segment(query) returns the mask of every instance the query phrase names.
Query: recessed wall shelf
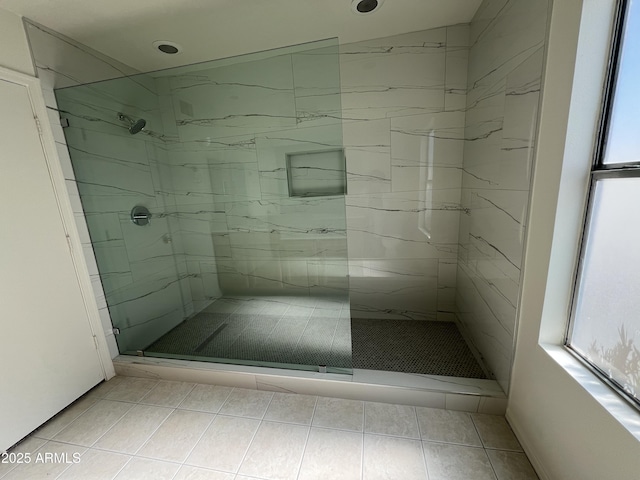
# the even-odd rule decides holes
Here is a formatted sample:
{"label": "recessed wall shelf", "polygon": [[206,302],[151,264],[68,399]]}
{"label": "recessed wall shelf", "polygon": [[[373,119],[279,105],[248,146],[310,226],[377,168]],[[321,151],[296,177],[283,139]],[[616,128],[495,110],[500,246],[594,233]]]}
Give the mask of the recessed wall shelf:
{"label": "recessed wall shelf", "polygon": [[346,194],[346,163],[343,149],[328,150],[308,152],[290,153],[286,155],[286,162],[289,197],[308,197],[342,195]]}

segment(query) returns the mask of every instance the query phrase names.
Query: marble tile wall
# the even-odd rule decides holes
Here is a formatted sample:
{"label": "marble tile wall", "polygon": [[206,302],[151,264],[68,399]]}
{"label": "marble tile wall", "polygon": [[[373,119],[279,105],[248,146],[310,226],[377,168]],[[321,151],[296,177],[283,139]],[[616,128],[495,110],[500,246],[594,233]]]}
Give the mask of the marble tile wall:
{"label": "marble tile wall", "polygon": [[[213,196],[217,218],[212,232],[221,291],[230,294],[343,294],[348,286],[353,316],[377,318],[450,319],[455,307],[455,290],[467,78],[468,26],[461,25],[340,46],[339,55],[335,46],[176,74],[164,78],[176,120],[176,134],[180,141],[171,152],[177,169],[173,179],[185,177],[177,171],[191,169],[200,182],[174,185],[176,196],[190,202]],[[344,144],[346,158],[347,196],[294,198],[289,196],[285,158],[288,153],[321,150]]]}
{"label": "marble tile wall", "polygon": [[[314,50],[227,64],[209,71],[193,70],[183,75],[141,76],[131,91],[128,78],[105,87],[101,102],[78,98],[84,115],[82,132],[74,132],[73,122],[68,134],[84,147],[90,143],[113,153],[119,167],[132,173],[122,178],[121,195],[105,196],[101,191],[86,197],[87,222],[106,222],[116,233],[101,233],[95,243],[96,256],[112,263],[112,270],[102,280],[109,296],[119,294],[112,309],[126,315],[136,298],[155,301],[153,293],[176,291],[176,303],[169,294],[155,304],[154,317],[143,316],[143,326],[151,320],[169,326],[179,309],[167,308],[177,304],[177,287],[186,299],[181,306],[187,313],[199,310],[213,296],[208,292],[259,294],[343,294],[349,287],[354,316],[444,320],[454,310],[458,220],[460,211],[468,26],[455,26],[341,46],[339,52],[334,44]],[[288,198],[285,154],[345,146],[348,196]],[[128,242],[134,249],[137,243],[120,231],[126,225],[125,209],[132,201],[147,201],[156,215],[153,240],[138,246],[137,251],[153,253],[153,262],[138,262],[136,278],[123,255]],[[127,113],[149,120],[148,128],[159,135],[141,138],[115,134],[123,131],[121,124],[102,134],[91,127],[94,118],[110,123],[119,101],[128,107]],[[142,271],[155,272],[158,281],[145,290],[130,288]],[[81,82],[77,73],[54,76],[54,86]],[[47,60],[49,53],[43,43],[35,56]],[[174,266],[166,254],[172,249],[177,254]],[[170,283],[168,275],[177,270],[179,281]],[[52,35],[37,27],[32,36]],[[71,169],[68,169],[71,190],[75,187]],[[107,79],[114,73],[108,70],[98,74]],[[138,105],[137,89],[142,92],[142,105]],[[105,171],[94,171],[104,182]]]}
{"label": "marble tile wall", "polygon": [[[172,169],[173,195],[179,210],[190,209],[193,222],[200,222],[202,236],[188,234],[191,255],[212,238],[215,252],[216,277],[222,292],[233,295],[307,295],[312,294],[347,295],[346,239],[344,196],[338,195],[291,196],[286,164],[287,154],[342,149],[342,134],[339,115],[340,109],[338,48],[335,39],[267,56],[263,54],[240,57],[235,62],[215,61],[198,68],[174,69],[156,79],[166,103],[167,133],[177,136],[178,142],[167,147]],[[315,165],[312,157],[308,157],[305,166],[293,172],[312,190],[336,173]],[[203,260],[194,258],[191,266]],[[204,208],[207,201],[213,208]]]}
{"label": "marble tile wall", "polygon": [[422,320],[450,319],[455,309],[455,293],[464,137],[469,26],[458,25],[340,46],[343,133],[347,162],[347,230],[351,308],[352,316],[364,318],[402,318]]}
{"label": "marble tile wall", "polygon": [[530,185],[538,111],[548,7],[548,0],[485,0],[470,25],[470,40],[467,103],[462,181],[462,193],[456,285],[456,299],[459,319],[466,333],[504,390],[508,391],[509,378],[512,359]]}

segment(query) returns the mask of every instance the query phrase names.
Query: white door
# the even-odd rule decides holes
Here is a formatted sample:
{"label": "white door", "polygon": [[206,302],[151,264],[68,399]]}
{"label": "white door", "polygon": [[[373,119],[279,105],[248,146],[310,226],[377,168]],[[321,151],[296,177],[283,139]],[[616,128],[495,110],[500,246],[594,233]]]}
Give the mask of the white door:
{"label": "white door", "polygon": [[14,444],[102,380],[104,375],[80,288],[61,214],[41,141],[28,86],[3,79],[0,75],[0,385],[0,453]]}

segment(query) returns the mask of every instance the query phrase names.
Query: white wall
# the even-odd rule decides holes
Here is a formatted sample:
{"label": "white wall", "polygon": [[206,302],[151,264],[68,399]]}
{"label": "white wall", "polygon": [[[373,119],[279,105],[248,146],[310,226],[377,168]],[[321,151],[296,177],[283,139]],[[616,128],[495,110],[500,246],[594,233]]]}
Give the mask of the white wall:
{"label": "white wall", "polygon": [[542,479],[637,479],[640,471],[640,415],[600,382],[560,346],[566,322],[577,247],[581,227],[589,168],[607,58],[613,0],[567,0],[553,4],[540,123],[520,309],[520,318],[507,417]]}
{"label": "white wall", "polygon": [[34,68],[21,18],[14,14],[5,10],[0,9],[0,42],[4,46],[0,51],[0,65],[13,70],[30,75],[34,75]]}

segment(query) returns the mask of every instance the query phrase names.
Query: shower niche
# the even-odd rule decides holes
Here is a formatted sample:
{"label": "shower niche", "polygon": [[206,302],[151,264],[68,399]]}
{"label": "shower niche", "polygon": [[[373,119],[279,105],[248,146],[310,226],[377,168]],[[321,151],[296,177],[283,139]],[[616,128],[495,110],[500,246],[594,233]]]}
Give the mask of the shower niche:
{"label": "shower niche", "polygon": [[345,195],[347,186],[346,177],[346,164],[343,149],[324,151],[286,154],[286,163],[289,197],[311,197],[337,195]]}

